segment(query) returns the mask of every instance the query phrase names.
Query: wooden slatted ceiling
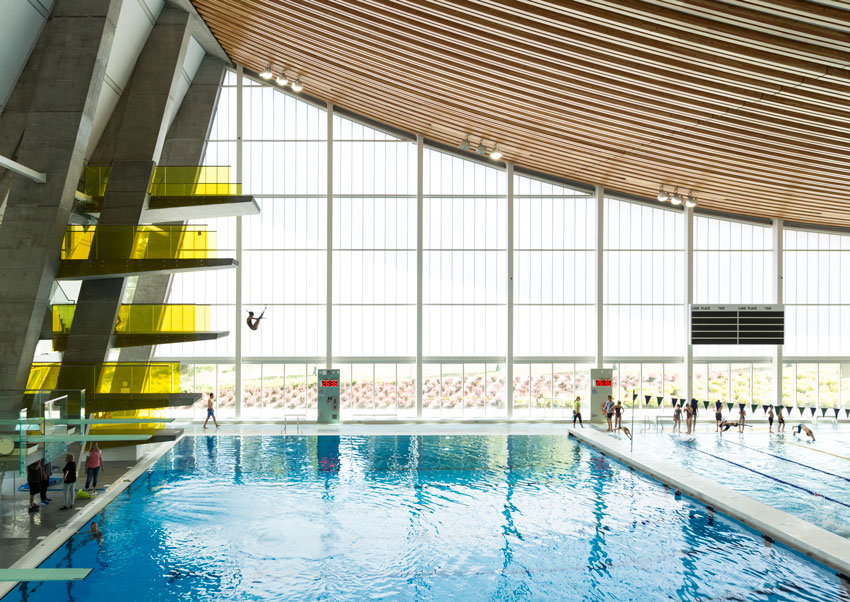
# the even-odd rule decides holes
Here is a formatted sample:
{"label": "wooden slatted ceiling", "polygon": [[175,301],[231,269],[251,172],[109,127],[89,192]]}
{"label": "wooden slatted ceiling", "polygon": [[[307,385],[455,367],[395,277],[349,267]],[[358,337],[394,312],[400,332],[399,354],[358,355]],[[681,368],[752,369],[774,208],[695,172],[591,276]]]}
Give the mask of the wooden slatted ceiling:
{"label": "wooden slatted ceiling", "polygon": [[704,208],[754,216],[850,227],[850,2],[788,0],[404,0],[192,0],[232,60],[258,72],[269,62],[301,77],[306,92],[377,121],[454,146],[470,134],[472,141],[498,142],[508,160],[520,166],[632,194],[654,197],[660,184],[692,189]]}

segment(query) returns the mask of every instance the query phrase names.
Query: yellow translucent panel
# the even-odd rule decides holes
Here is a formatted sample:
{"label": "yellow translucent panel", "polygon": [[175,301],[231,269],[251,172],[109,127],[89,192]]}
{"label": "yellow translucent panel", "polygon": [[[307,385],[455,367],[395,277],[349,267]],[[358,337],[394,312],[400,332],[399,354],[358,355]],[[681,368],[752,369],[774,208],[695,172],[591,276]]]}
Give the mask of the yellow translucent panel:
{"label": "yellow translucent panel", "polygon": [[60,259],[83,260],[160,259],[207,259],[215,256],[215,232],[207,230],[202,226],[131,226],[118,225],[114,226],[67,226],[63,242]]}
{"label": "yellow translucent panel", "polygon": [[[166,333],[205,332],[210,330],[210,306],[185,304],[154,305],[148,304],[123,304],[119,309],[114,332],[125,334],[147,334]],[[54,334],[68,334],[70,330],[76,306],[72,304],[53,305],[53,317],[52,322]]]}
{"label": "yellow translucent panel", "polygon": [[166,427],[168,423],[164,422],[156,422],[156,418],[166,418],[164,407],[163,409],[151,409],[127,411],[104,412],[93,414],[92,417],[97,418],[119,419],[124,418],[151,418],[151,423],[108,424],[92,425],[90,428],[90,434],[105,434],[117,432],[139,434],[154,434],[155,431]]}
{"label": "yellow translucent panel", "polygon": [[[241,184],[231,182],[231,166],[155,166],[149,193],[154,197],[167,196],[229,196],[241,194]],[[84,179],[85,188],[84,192],[88,195],[97,198],[104,197],[111,169],[109,166],[90,166],[85,168]]]}
{"label": "yellow translucent panel", "polygon": [[[153,362],[151,363],[107,363],[100,366],[66,366],[62,369],[63,375],[62,386],[84,389],[97,394],[159,394],[176,393],[180,391],[179,380],[180,364],[169,362]],[[27,385],[27,389],[59,389],[60,363],[33,363]]]}

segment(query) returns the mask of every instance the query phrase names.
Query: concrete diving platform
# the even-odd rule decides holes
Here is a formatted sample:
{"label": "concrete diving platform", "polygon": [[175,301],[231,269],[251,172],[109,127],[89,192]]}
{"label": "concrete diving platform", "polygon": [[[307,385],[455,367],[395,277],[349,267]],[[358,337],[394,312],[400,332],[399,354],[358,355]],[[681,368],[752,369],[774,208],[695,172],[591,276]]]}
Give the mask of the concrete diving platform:
{"label": "concrete diving platform", "polygon": [[215,258],[213,259],[127,259],[105,260],[77,260],[65,259],[61,260],[56,280],[91,280],[159,273],[174,273],[218,269],[231,269],[238,266],[238,260],[230,258]]}
{"label": "concrete diving platform", "polygon": [[147,207],[141,212],[140,223],[155,223],[184,221],[204,219],[256,215],[260,214],[260,208],[253,196],[236,196],[223,195],[219,196],[161,196],[151,197]]}
{"label": "concrete diving platform", "polygon": [[[118,348],[171,344],[175,343],[207,341],[220,339],[229,335],[229,331],[208,331],[204,332],[170,332],[148,333],[118,333],[113,335],[109,347]],[[53,342],[53,349],[60,352],[65,350],[69,334],[53,334],[50,338]]]}
{"label": "concrete diving platform", "polygon": [[[175,407],[190,406],[201,400],[203,393],[90,393],[86,395],[85,406],[86,413],[94,413],[156,409],[162,409],[168,407]],[[155,417],[149,422],[158,422]]]}

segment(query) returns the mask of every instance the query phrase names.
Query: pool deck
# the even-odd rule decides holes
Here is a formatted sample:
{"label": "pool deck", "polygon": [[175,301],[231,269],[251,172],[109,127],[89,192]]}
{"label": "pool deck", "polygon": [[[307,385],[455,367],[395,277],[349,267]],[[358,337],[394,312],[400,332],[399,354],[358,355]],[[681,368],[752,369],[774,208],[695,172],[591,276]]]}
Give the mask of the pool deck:
{"label": "pool deck", "polygon": [[765,504],[679,466],[656,458],[642,451],[639,445],[631,452],[629,442],[625,437],[614,436],[595,428],[574,429],[570,426],[569,433],[578,440],[702,503],[712,507],[716,511],[731,517],[763,534],[796,550],[834,569],[844,576],[850,576],[850,543],[847,539],[790,514]]}
{"label": "pool deck", "polygon": [[[104,470],[100,473],[98,485],[104,487],[106,491],[90,499],[76,499],[74,509],[70,511],[60,511],[62,491],[60,486],[53,486],[48,494],[53,501],[47,506],[41,506],[39,512],[31,514],[27,510],[29,493],[15,491],[14,496],[4,496],[0,502],[0,530],[2,546],[0,553],[0,568],[35,569],[70,537],[89,522],[151,465],[169,450],[176,442],[168,442],[161,444],[138,461],[116,462],[104,462]],[[17,586],[18,582],[0,582],[0,599]],[[78,485],[85,485],[84,478],[81,484],[78,476]]]}

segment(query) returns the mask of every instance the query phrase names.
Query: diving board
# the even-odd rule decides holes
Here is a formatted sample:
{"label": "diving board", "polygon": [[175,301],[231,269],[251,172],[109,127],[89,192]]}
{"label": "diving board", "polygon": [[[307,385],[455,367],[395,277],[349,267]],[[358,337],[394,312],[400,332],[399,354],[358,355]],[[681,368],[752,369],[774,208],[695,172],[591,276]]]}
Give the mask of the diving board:
{"label": "diving board", "polygon": [[39,581],[76,581],[84,579],[89,575],[92,570],[91,568],[33,568],[29,569],[23,568],[6,568],[0,570],[0,581],[24,582]]}

